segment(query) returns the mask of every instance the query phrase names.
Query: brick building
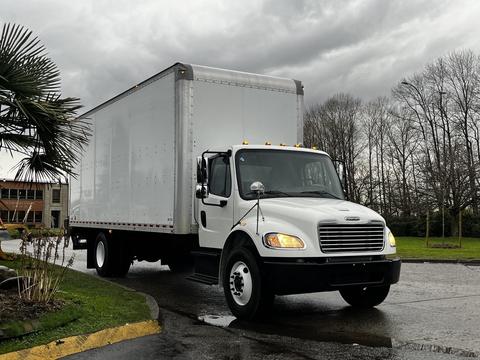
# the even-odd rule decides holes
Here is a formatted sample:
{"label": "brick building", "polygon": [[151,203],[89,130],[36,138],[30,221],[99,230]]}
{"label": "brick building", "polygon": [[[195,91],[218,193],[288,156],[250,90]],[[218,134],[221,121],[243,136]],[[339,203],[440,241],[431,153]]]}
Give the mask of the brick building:
{"label": "brick building", "polygon": [[32,226],[39,227],[48,227],[57,228],[63,226],[63,222],[68,214],[68,184],[50,183],[33,183],[5,180],[0,180],[0,217],[4,223],[25,223]]}

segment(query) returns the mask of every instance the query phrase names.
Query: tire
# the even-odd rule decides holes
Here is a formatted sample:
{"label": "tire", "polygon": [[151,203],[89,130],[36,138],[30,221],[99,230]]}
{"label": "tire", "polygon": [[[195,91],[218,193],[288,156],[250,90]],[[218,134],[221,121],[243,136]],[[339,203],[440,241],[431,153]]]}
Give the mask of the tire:
{"label": "tire", "polygon": [[383,302],[389,293],[390,285],[385,286],[375,287],[350,287],[340,290],[340,293],[343,299],[349,304],[354,307],[361,308],[369,308],[374,307],[378,305]]}
{"label": "tire", "polygon": [[126,251],[123,242],[119,240],[115,241],[106,238],[103,232],[100,232],[96,238],[94,248],[94,257],[95,267],[98,274],[103,277],[122,277],[127,274],[131,263],[130,257],[126,256]]}
{"label": "tire", "polygon": [[274,300],[274,295],[268,288],[262,276],[258,261],[250,250],[244,247],[240,247],[232,250],[227,256],[226,264],[222,275],[224,292],[227,303],[233,315],[239,319],[244,320],[250,320],[264,316],[271,310]]}

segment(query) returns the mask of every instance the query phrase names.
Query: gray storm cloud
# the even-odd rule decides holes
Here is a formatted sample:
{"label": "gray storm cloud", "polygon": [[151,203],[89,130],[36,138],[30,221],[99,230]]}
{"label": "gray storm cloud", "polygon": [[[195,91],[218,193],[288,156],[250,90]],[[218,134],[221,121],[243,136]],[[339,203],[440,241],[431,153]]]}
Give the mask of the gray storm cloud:
{"label": "gray storm cloud", "polygon": [[[468,48],[480,54],[479,31],[477,20],[480,16],[480,2],[473,0],[448,1],[444,0],[405,0],[401,1],[367,0],[288,1],[270,0],[263,1],[245,0],[240,2],[196,1],[192,0],[179,2],[148,0],[138,2],[86,0],[71,2],[58,0],[29,1],[1,0],[0,22],[12,22],[27,26],[38,35],[61,70],[64,95],[80,97],[87,110],[178,61],[295,78],[303,81],[306,90],[305,99],[307,106],[338,92],[347,92],[367,100],[378,96],[389,95],[391,87],[403,77],[422,69],[425,64],[455,49]],[[0,178],[11,164],[4,155],[0,155]]]}

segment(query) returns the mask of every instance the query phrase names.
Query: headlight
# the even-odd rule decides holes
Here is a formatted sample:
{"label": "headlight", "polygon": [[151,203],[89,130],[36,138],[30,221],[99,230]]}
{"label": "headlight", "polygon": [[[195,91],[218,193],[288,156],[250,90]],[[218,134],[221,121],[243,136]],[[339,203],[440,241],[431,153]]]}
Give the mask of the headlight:
{"label": "headlight", "polygon": [[388,236],[388,241],[391,247],[396,247],[396,241],[394,236],[392,232],[390,230]]}
{"label": "headlight", "polygon": [[265,246],[273,248],[298,249],[306,248],[304,242],[298,237],[281,233],[269,233],[264,236],[264,242]]}

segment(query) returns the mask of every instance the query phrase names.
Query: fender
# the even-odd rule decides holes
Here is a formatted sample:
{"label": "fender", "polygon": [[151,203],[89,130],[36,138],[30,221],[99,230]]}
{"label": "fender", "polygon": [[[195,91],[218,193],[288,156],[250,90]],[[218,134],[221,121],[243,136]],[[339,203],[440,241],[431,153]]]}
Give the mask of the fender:
{"label": "fender", "polygon": [[227,238],[221,253],[218,276],[219,282],[219,286],[222,287],[223,281],[222,277],[224,265],[224,261],[229,251],[238,246],[245,246],[252,250],[255,255],[260,262],[261,258],[254,240],[253,240],[252,235],[248,230],[239,225],[238,225],[232,229]]}
{"label": "fender", "polygon": [[[311,229],[303,229],[294,223],[288,222],[283,219],[276,217],[272,214],[265,213],[265,222],[260,219],[259,226],[259,233],[257,236],[256,227],[256,215],[249,216],[233,228],[227,237],[227,241],[232,234],[238,231],[245,233],[252,241],[260,258],[265,257],[317,257],[321,255],[318,243],[318,232],[316,224],[312,224]],[[284,233],[298,237],[304,241],[306,247],[303,249],[277,249],[267,248],[263,243],[263,234],[274,232]]]}

